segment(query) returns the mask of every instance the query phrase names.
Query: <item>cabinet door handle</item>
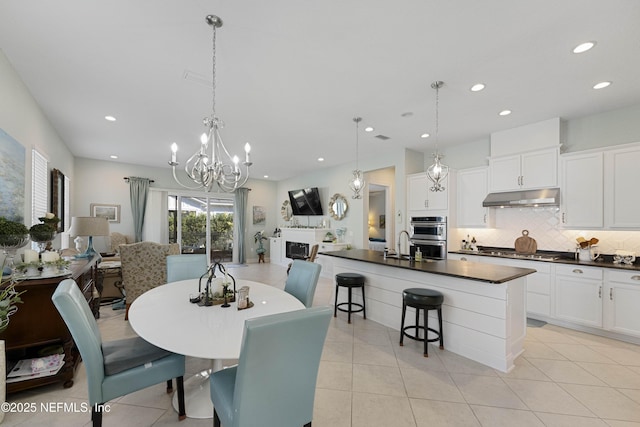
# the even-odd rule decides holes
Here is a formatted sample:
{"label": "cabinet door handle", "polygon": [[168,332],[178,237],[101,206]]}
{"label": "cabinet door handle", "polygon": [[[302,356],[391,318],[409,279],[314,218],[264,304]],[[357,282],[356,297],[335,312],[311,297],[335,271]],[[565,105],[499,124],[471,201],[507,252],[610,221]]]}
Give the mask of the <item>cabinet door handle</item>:
{"label": "cabinet door handle", "polygon": [[485,214],[484,213],[483,222],[484,223],[486,224],[487,222],[487,215]]}
{"label": "cabinet door handle", "polygon": [[424,203],[424,207],[427,208],[428,208],[428,200],[425,200]]}
{"label": "cabinet door handle", "polygon": [[580,269],[573,269],[572,272],[575,273],[579,274],[583,274],[583,271]]}
{"label": "cabinet door handle", "polygon": [[640,280],[640,276],[639,275],[635,275],[630,278],[633,280]]}
{"label": "cabinet door handle", "polygon": [[599,287],[599,292],[598,294],[599,298],[602,298],[602,286]]}
{"label": "cabinet door handle", "polygon": [[613,300],[613,288],[610,288],[609,294],[610,300]]}
{"label": "cabinet door handle", "polygon": [[524,177],[522,176],[520,176],[520,185],[523,186],[524,184]]}
{"label": "cabinet door handle", "polygon": [[565,218],[565,214],[563,211],[562,216],[562,223],[566,223]]}

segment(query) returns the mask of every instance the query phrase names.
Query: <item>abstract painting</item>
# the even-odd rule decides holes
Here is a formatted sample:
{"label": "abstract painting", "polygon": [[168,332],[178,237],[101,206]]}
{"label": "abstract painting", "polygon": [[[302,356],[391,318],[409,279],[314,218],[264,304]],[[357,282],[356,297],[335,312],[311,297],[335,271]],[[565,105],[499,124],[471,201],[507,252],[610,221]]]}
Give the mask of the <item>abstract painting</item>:
{"label": "abstract painting", "polygon": [[25,148],[17,141],[7,134],[4,130],[0,129],[0,216],[4,217],[10,220],[20,222],[24,222],[25,164]]}

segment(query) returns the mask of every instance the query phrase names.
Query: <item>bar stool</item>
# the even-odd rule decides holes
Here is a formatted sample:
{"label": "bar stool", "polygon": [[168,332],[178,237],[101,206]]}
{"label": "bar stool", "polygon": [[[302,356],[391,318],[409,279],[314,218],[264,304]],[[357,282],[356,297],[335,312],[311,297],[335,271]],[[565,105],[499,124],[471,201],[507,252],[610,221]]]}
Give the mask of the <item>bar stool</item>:
{"label": "bar stool", "polygon": [[[443,294],[434,290],[422,288],[411,288],[403,290],[403,306],[399,345],[403,347],[403,341],[404,335],[415,340],[424,342],[424,357],[428,357],[428,343],[431,342],[439,341],[440,345],[440,349],[443,349],[442,307],[443,299]],[[404,326],[407,305],[416,309],[416,320],[414,326]],[[439,331],[428,327],[428,310],[437,310],[439,327]],[[424,316],[425,326],[420,326],[419,321],[420,309],[424,310]],[[435,333],[436,337],[432,339],[428,339],[428,331]],[[405,331],[409,329],[415,329],[415,335],[410,335]],[[424,330],[424,338],[419,338],[419,331]]]}
{"label": "bar stool", "polygon": [[[335,300],[334,307],[334,317],[337,317],[337,310],[343,311],[348,313],[348,323],[351,323],[351,313],[363,312],[364,319],[366,319],[366,312],[365,291],[364,286],[365,282],[365,278],[363,275],[355,273],[340,273],[335,276],[336,280]],[[347,287],[348,289],[348,302],[345,302],[338,304],[337,300],[338,298],[338,291],[340,286]],[[353,288],[361,288],[362,292],[362,304],[352,302],[352,292]],[[348,308],[342,308],[343,305],[348,305]],[[353,305],[359,308],[357,309],[353,309]]]}

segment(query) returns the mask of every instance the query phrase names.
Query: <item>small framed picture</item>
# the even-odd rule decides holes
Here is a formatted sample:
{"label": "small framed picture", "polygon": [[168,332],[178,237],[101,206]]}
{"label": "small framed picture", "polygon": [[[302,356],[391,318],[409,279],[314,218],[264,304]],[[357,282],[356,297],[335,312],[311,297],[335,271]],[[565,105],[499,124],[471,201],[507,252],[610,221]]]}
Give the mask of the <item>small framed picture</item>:
{"label": "small framed picture", "polygon": [[120,223],[120,205],[108,204],[101,204],[91,203],[90,208],[91,216],[98,217],[103,217],[107,218],[108,222],[113,223]]}

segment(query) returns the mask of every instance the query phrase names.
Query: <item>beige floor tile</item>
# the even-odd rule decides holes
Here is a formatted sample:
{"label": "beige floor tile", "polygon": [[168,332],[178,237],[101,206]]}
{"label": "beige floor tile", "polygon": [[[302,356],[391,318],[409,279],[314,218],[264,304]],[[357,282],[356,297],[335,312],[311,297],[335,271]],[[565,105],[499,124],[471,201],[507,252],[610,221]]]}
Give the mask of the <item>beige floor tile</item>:
{"label": "beige floor tile", "polygon": [[622,388],[636,389],[640,390],[640,375],[632,370],[624,366],[618,365],[605,364],[595,363],[577,362],[577,364],[587,371],[601,380],[611,387]]}
{"label": "beige floor tile", "polygon": [[607,424],[602,420],[598,418],[593,418],[568,415],[556,414],[540,412],[535,412],[535,415],[543,422],[546,427],[607,427]]}
{"label": "beige floor tile", "polygon": [[491,407],[471,405],[473,411],[482,426],[487,427],[544,427],[544,424],[536,417],[534,413],[530,411]]}
{"label": "beige floor tile", "polygon": [[640,366],[640,356],[638,352],[627,348],[614,347],[608,346],[601,346],[597,347],[593,347],[594,351],[602,354],[608,357],[618,363],[622,365],[631,366]]}
{"label": "beige floor tile", "polygon": [[617,388],[618,391],[624,394],[631,399],[640,404],[640,390],[636,389],[631,389]]}
{"label": "beige floor tile", "polygon": [[538,342],[527,341],[524,345],[524,351],[522,355],[523,356],[528,359],[533,358],[549,359],[558,360],[567,360],[567,358],[550,347],[544,343]]}
{"label": "beige floor tile", "polygon": [[[166,393],[166,383],[157,384],[127,395],[121,398],[118,403],[129,405],[140,406],[162,409],[168,409],[171,407],[173,394]],[[176,386],[174,381],[174,391]]]}
{"label": "beige floor tile", "polygon": [[351,416],[352,401],[351,392],[345,391],[322,389],[317,389],[315,395],[313,420],[312,425],[315,427],[351,427]]}
{"label": "beige floor tile", "polygon": [[578,361],[598,363],[616,363],[615,361],[593,350],[589,347],[583,344],[550,343],[547,344],[547,345],[570,360],[574,361]]}
{"label": "beige floor tile", "polygon": [[396,344],[393,348],[395,353],[398,364],[401,368],[410,368],[448,372],[444,364],[438,355],[441,351],[436,347],[432,345],[429,349],[429,357],[424,357],[422,343],[414,342],[405,342],[404,346],[400,346]]}
{"label": "beige floor tile", "polygon": [[573,362],[566,360],[552,360],[546,359],[528,358],[527,360],[533,365],[554,381],[561,383],[566,383],[590,385],[606,385],[606,384]]}
{"label": "beige floor tile", "polygon": [[345,345],[345,343],[338,342],[332,341],[325,341],[321,358],[321,360],[326,361],[330,361],[348,363],[352,363],[353,359],[353,346],[350,344]]}
{"label": "beige floor tile", "polygon": [[541,342],[546,343],[578,343],[578,341],[564,333],[554,330],[553,325],[546,325],[545,327],[535,328],[527,328],[527,335],[530,335],[534,338]]}
{"label": "beige floor tile", "polygon": [[392,345],[389,335],[386,329],[372,329],[368,328],[356,327],[354,331],[353,339],[356,344],[362,344],[375,345],[388,346]]}
{"label": "beige floor tile", "polygon": [[505,408],[520,409],[528,409],[521,399],[514,393],[500,377],[491,377],[475,375],[458,374],[452,373],[451,376],[467,403],[474,405],[482,405]]}
{"label": "beige floor tile", "polygon": [[595,414],[601,418],[616,420],[640,422],[640,405],[613,388],[571,384],[561,384],[559,385]]}
{"label": "beige floor tile", "polygon": [[405,396],[407,395],[400,371],[397,367],[393,367],[370,365],[353,364],[353,391],[374,394],[378,394],[392,396]]}
{"label": "beige floor tile", "polygon": [[352,378],[353,374],[352,369],[353,365],[349,363],[322,361],[320,363],[316,387],[318,388],[349,391],[352,391]]}
{"label": "beige floor tile", "polygon": [[596,416],[569,394],[555,383],[538,381],[505,378],[504,381],[532,411],[538,411],[558,414],[577,415],[591,417]]}
{"label": "beige floor tile", "polygon": [[428,399],[455,402],[466,402],[450,376],[447,372],[434,371],[406,368],[401,368],[401,372],[407,393],[410,398]]}
{"label": "beige floor tile", "polygon": [[410,399],[411,406],[417,423],[417,427],[464,427],[481,426],[468,404],[418,399]]}
{"label": "beige floor tile", "polygon": [[527,379],[541,381],[553,381],[541,371],[529,362],[526,358],[521,356],[516,359],[514,363],[514,367],[509,373],[505,373],[497,370],[495,371],[497,375],[504,378]]}
{"label": "beige floor tile", "polygon": [[613,420],[605,419],[604,421],[606,422],[608,426],[613,427],[640,427],[640,423],[636,422],[623,421],[617,420]]}
{"label": "beige floor tile", "polygon": [[354,392],[352,399],[352,427],[415,427],[416,425],[410,403],[408,397],[374,395]]}
{"label": "beige floor tile", "polygon": [[353,348],[353,364],[365,364],[397,367],[398,365],[393,349],[390,344],[384,345],[385,346],[378,345],[360,344],[355,341]]}

